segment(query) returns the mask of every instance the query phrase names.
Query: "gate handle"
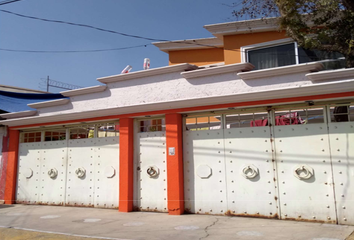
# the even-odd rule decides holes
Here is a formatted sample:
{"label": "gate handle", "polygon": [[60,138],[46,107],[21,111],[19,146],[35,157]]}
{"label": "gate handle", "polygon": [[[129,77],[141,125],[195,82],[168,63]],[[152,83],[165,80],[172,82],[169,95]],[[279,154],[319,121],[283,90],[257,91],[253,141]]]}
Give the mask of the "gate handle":
{"label": "gate handle", "polygon": [[53,168],[49,170],[48,173],[49,177],[53,179],[53,178],[57,177],[58,173],[58,171],[54,168]]}
{"label": "gate handle", "polygon": [[[306,166],[303,165],[298,167],[294,170],[294,173],[295,177],[296,177],[301,180],[305,180],[310,179],[313,175],[313,170],[310,169]],[[305,175],[303,176],[300,175],[299,171],[304,171],[305,173]]]}
{"label": "gate handle", "polygon": [[79,178],[83,178],[85,176],[86,170],[83,168],[78,168],[75,172],[78,177]]}
{"label": "gate handle", "polygon": [[154,166],[150,166],[147,170],[147,174],[151,177],[150,178],[156,177],[159,173],[158,168],[157,170]]}
{"label": "gate handle", "polygon": [[[249,166],[244,167],[242,171],[242,175],[247,179],[251,179],[255,178],[258,174],[258,170],[255,166],[251,165],[247,165]],[[249,171],[250,169],[250,172],[247,173],[247,171]]]}

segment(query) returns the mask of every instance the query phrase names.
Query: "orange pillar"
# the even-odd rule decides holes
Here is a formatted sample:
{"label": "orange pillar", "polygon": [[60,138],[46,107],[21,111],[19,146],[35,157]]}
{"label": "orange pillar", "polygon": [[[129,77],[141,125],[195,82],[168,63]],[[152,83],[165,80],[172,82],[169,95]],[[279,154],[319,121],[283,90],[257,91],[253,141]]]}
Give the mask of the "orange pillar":
{"label": "orange pillar", "polygon": [[17,130],[9,130],[9,139],[8,154],[8,158],[5,181],[5,192],[4,196],[5,204],[11,204],[15,203],[16,186],[17,178],[18,155],[19,143],[19,131]]}
{"label": "orange pillar", "polygon": [[120,157],[119,162],[120,160],[119,179],[119,212],[131,212],[133,209],[133,178],[134,170],[133,172],[134,149],[134,143],[133,139],[134,135],[134,124],[133,119],[128,118],[124,118],[119,121],[120,126],[120,130],[119,153]]}
{"label": "orange pillar", "polygon": [[[183,169],[183,161],[182,138],[182,116],[179,114],[172,113],[174,114],[166,114],[165,118],[166,122],[166,139],[167,165],[167,180],[168,202],[168,210],[170,215],[180,215],[184,213],[184,192]],[[170,150],[174,151],[174,155]]]}

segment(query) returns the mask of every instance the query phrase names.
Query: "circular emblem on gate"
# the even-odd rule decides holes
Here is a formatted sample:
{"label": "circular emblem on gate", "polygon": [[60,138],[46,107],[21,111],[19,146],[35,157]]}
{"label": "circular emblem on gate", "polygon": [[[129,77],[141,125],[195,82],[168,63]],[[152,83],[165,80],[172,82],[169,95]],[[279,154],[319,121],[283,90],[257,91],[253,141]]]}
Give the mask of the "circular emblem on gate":
{"label": "circular emblem on gate", "polygon": [[108,178],[113,178],[115,175],[115,169],[111,166],[107,166],[105,169],[105,176]]}
{"label": "circular emblem on gate", "polygon": [[247,179],[252,179],[256,177],[259,173],[259,172],[258,168],[253,165],[249,165],[245,166],[242,170],[242,173],[241,173],[243,177],[245,177]]}
{"label": "circular emblem on gate", "polygon": [[159,174],[159,168],[158,168],[155,166],[149,166],[147,170],[147,173],[150,178],[153,178],[158,176]]}
{"label": "circular emblem on gate", "polygon": [[54,168],[53,168],[49,170],[48,173],[49,177],[53,179],[53,178],[57,177],[58,173],[58,171]]}
{"label": "circular emblem on gate", "polygon": [[314,174],[314,169],[306,165],[297,165],[294,169],[294,176],[299,179],[302,180],[307,180],[311,178]]}
{"label": "circular emblem on gate", "polygon": [[23,171],[23,175],[28,179],[32,177],[33,175],[33,170],[29,168],[28,168]]}
{"label": "circular emblem on gate", "polygon": [[83,178],[85,176],[86,170],[83,168],[78,168],[75,172],[78,177],[79,178]]}

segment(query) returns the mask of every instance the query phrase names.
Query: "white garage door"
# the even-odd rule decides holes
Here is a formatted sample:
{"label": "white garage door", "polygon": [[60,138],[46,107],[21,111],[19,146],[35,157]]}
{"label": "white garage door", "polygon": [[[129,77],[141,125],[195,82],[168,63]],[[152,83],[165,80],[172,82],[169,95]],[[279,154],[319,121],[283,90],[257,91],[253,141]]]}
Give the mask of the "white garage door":
{"label": "white garage door", "polygon": [[22,132],[20,138],[19,167],[17,201],[19,203],[58,205],[85,206],[109,208],[118,208],[119,196],[119,125],[116,123],[100,123],[95,124],[76,126],[66,129],[64,128],[33,132]]}

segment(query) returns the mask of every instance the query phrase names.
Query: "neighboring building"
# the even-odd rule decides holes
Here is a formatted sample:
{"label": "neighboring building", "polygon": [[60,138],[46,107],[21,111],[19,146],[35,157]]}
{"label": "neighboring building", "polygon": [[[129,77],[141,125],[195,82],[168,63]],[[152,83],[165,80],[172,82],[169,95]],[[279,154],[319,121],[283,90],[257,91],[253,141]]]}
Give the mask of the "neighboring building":
{"label": "neighboring building", "polygon": [[14,86],[4,85],[0,85],[0,91],[14,92],[19,93],[38,93],[47,94],[48,92],[38,90],[23,88]]}
{"label": "neighboring building", "polygon": [[[257,20],[204,26],[217,38],[188,40],[186,44],[176,41],[154,44],[169,54],[170,66],[99,78],[102,85],[62,92],[68,98],[29,104],[36,112],[30,117],[21,112],[13,113],[0,123],[10,127],[6,189],[4,199],[7,204],[17,203],[118,208],[121,212],[140,211],[168,212],[176,215],[185,213],[216,214],[313,221],[354,225],[354,176],[354,69],[323,70],[324,66],[342,62],[341,56],[301,50],[272,24]],[[331,63],[308,60],[315,58],[320,60],[331,58]]]}

